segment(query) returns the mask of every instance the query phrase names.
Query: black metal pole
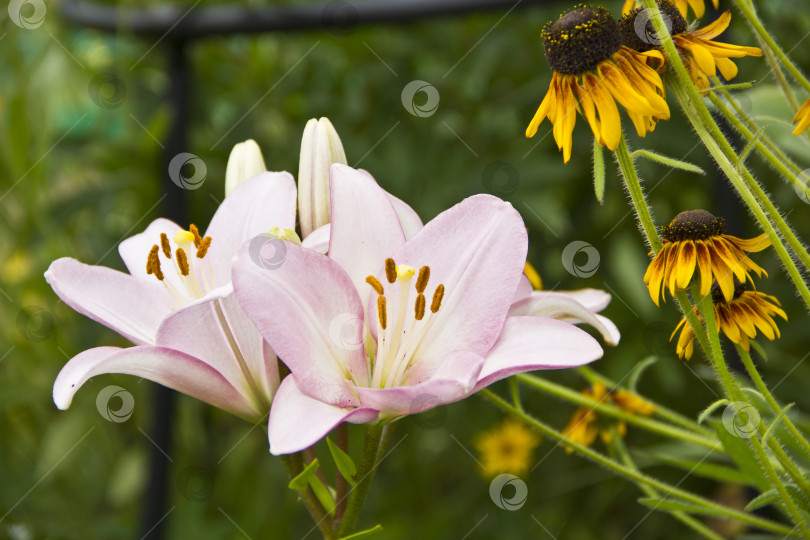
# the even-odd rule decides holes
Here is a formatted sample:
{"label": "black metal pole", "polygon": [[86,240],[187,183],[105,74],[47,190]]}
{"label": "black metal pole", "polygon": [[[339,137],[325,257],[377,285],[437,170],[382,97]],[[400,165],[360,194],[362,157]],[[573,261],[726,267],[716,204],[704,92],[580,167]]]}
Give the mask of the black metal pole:
{"label": "black metal pole", "polygon": [[[156,384],[153,389],[153,405],[150,434],[154,444],[150,445],[148,481],[142,510],[141,539],[160,540],[165,538],[165,520],[168,510],[168,483],[170,462],[166,455],[171,456],[172,419],[176,398],[174,391]],[[162,183],[166,196],[163,201],[162,214],[180,224],[186,223],[185,191],[171,181],[168,172],[169,163],[174,156],[187,150],[189,111],[188,103],[189,75],[185,40],[171,40],[167,43],[168,55],[168,72],[170,76],[170,85],[167,98],[171,105],[172,119],[165,147],[161,172]]]}

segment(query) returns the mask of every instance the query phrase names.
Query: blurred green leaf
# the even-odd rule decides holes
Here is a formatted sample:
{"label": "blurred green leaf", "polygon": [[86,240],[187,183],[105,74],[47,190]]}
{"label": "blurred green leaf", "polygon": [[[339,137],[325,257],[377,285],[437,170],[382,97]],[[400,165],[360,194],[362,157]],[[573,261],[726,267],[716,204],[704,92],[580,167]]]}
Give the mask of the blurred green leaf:
{"label": "blurred green leaf", "polygon": [[357,482],[353,479],[357,472],[356,467],[351,457],[334,443],[332,441],[328,436],[326,440],[331,454],[340,473],[347,481],[353,487]]}

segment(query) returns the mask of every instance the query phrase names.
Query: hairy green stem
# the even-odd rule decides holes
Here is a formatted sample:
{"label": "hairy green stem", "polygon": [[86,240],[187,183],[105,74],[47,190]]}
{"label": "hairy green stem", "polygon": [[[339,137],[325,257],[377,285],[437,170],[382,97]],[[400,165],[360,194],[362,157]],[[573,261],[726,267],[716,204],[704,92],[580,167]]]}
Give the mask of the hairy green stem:
{"label": "hairy green stem", "polygon": [[[679,511],[671,511],[672,516],[703,536],[712,540],[724,540],[723,537],[713,531],[701,522],[685,512]],[[616,453],[621,459],[625,466],[637,472],[640,472],[621,437],[614,433],[611,441],[611,445]],[[661,498],[660,492],[651,487],[640,483],[637,487],[649,497],[657,498]]]}
{"label": "hairy green stem", "polygon": [[707,437],[648,418],[627,412],[618,407],[605,402],[596,402],[580,393],[553,382],[533,375],[522,374],[514,377],[521,382],[533,388],[580,406],[588,407],[602,414],[618,419],[647,430],[673,439],[686,441],[713,450],[722,452],[723,448],[718,440]]}
{"label": "hairy green stem", "polygon": [[759,528],[765,530],[788,536],[796,536],[795,531],[790,527],[737,510],[729,508],[682,489],[672,486],[619,463],[585,446],[570,440],[559,431],[518,409],[502,398],[490,391],[485,389],[478,393],[499,408],[519,418],[536,429],[542,434],[571,448],[579,454],[615,473],[640,485],[645,485],[658,490],[668,496],[709,509],[715,512]]}

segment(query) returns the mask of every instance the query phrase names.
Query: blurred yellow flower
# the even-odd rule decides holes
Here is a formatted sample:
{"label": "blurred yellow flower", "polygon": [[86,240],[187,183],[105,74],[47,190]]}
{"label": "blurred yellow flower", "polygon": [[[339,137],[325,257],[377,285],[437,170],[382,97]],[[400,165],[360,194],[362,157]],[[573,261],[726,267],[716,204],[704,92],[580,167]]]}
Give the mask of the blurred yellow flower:
{"label": "blurred yellow flower", "polygon": [[[562,432],[570,441],[585,446],[592,446],[598,435],[604,444],[608,444],[612,441],[613,433],[612,428],[621,438],[626,435],[627,427],[625,422],[599,418],[594,409],[590,407],[580,407],[575,412],[568,424]],[[625,390],[609,391],[603,382],[596,382],[589,388],[583,391],[582,395],[598,404],[607,402],[615,405],[628,413],[644,416],[650,416],[655,413],[656,407],[635,394]],[[570,454],[573,449],[569,446],[565,446],[566,453]]]}
{"label": "blurred yellow flower", "polygon": [[808,99],[799,109],[794,117],[793,122],[794,124],[798,124],[792,133],[794,136],[798,136],[810,127],[810,99]]}
{"label": "blurred yellow flower", "polygon": [[509,418],[497,427],[479,434],[475,443],[476,448],[480,454],[485,476],[492,477],[505,473],[520,475],[525,474],[531,466],[533,450],[540,444],[541,440],[540,436],[521,422],[515,419]]}

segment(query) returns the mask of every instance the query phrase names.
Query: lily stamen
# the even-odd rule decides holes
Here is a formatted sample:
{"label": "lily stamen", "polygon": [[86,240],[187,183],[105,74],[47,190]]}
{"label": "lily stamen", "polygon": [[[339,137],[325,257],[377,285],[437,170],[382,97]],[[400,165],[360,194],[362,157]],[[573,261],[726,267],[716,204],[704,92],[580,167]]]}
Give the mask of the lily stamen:
{"label": "lily stamen", "polygon": [[165,233],[161,233],[160,236],[161,247],[162,251],[167,258],[171,259],[171,250],[168,238]]}

